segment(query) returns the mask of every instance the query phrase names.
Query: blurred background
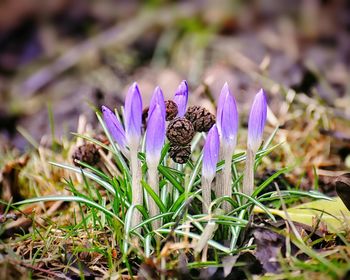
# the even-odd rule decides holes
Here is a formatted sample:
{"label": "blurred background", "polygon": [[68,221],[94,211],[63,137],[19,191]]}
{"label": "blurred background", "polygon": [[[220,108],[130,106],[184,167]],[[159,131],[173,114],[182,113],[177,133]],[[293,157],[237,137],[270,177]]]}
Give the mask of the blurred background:
{"label": "blurred background", "polygon": [[15,148],[23,151],[29,144],[22,134],[27,134],[40,142],[43,136],[59,138],[76,130],[79,115],[84,114],[89,122],[97,127],[94,109],[104,104],[112,108],[122,105],[127,87],[134,81],[138,81],[146,106],[155,86],[160,85],[167,98],[171,98],[181,80],[188,80],[190,88],[190,103],[200,102],[213,111],[212,101],[216,100],[225,81],[229,84],[238,102],[243,127],[250,102],[258,89],[263,87],[267,90],[272,114],[269,119],[270,124],[288,128],[288,121],[302,117],[302,111],[287,119],[286,113],[295,96],[300,95],[299,101],[306,105],[301,111],[306,110],[310,104],[322,104],[335,115],[350,120],[349,68],[350,62],[350,1],[310,0],[191,1],[181,1],[53,0],[49,1],[33,0],[1,0],[0,5],[0,142],[2,147]]}

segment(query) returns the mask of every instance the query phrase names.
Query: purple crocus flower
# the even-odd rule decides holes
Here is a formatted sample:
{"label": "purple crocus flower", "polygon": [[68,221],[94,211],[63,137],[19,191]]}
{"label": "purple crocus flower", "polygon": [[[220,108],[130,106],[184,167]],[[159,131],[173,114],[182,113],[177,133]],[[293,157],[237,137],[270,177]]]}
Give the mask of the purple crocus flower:
{"label": "purple crocus flower", "polygon": [[204,147],[203,157],[202,168],[202,176],[209,179],[211,181],[214,177],[216,173],[216,167],[219,157],[220,143],[218,131],[218,130],[215,124],[209,131],[206,140]]}
{"label": "purple crocus flower", "polygon": [[158,85],[155,89],[155,90],[151,99],[148,112],[148,116],[150,116],[153,110],[158,103],[159,105],[163,115],[166,116],[166,112],[164,98],[163,93],[160,87]]}
{"label": "purple crocus flower", "polygon": [[262,88],[256,95],[253,102],[250,113],[248,127],[248,148],[256,152],[260,146],[262,141],[263,134],[264,128],[266,122],[267,110],[267,103],[265,94]]}
{"label": "purple crocus flower", "polygon": [[102,110],[104,121],[106,125],[109,132],[114,139],[122,150],[126,151],[126,141],[125,132],[121,124],[114,113],[107,107],[106,106],[102,106]]}
{"label": "purple crocus flower", "polygon": [[134,82],[129,89],[126,97],[125,104],[125,109],[124,113],[125,121],[125,126],[126,138],[129,145],[132,143],[139,143],[141,137],[142,115],[142,100],[138,85]]}
{"label": "purple crocus flower", "polygon": [[184,79],[180,84],[175,93],[173,100],[177,105],[178,107],[178,117],[183,117],[186,111],[187,104],[188,100],[188,85],[186,81]]}
{"label": "purple crocus flower", "polygon": [[235,146],[238,129],[238,113],[236,103],[234,98],[230,91],[227,83],[225,83],[221,91],[218,103],[217,114],[217,121],[218,131],[220,135],[222,140],[227,143],[230,143]]}
{"label": "purple crocus flower", "polygon": [[165,116],[162,112],[165,108],[164,101],[160,104],[155,104],[153,109],[148,119],[146,134],[146,157],[148,165],[158,165],[160,158],[162,148],[164,144],[166,131],[165,124],[166,126],[165,120]]}

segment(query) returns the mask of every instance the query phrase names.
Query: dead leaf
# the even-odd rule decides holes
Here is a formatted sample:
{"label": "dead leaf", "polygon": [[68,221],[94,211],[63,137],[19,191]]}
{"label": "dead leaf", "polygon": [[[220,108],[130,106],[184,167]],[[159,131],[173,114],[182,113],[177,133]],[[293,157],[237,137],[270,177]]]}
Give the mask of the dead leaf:
{"label": "dead leaf", "polygon": [[339,196],[349,211],[350,211],[350,173],[346,173],[346,174],[341,175],[336,178],[336,191]]}
{"label": "dead leaf", "polygon": [[255,255],[262,265],[265,271],[272,273],[276,273],[280,271],[280,265],[278,261],[278,256],[281,255],[284,250],[285,242],[285,238],[281,235],[266,228],[266,229],[261,228],[257,228],[252,232],[255,238],[255,242],[257,246]]}

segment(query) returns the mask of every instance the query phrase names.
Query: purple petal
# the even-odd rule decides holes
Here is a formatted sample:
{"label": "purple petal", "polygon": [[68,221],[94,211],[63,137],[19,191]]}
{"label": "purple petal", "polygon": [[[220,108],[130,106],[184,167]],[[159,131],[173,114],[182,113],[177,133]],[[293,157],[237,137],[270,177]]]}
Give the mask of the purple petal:
{"label": "purple petal", "polygon": [[126,137],[128,142],[133,141],[139,141],[141,137],[142,115],[142,100],[140,92],[137,84],[133,83],[131,87],[129,88],[128,93],[126,97],[125,104],[125,110],[124,114],[125,118],[125,123]]}
{"label": "purple petal", "polygon": [[248,127],[248,147],[255,151],[258,149],[261,144],[267,115],[267,103],[265,94],[262,88],[256,95],[253,102],[250,113]]}
{"label": "purple petal", "polygon": [[218,161],[219,155],[220,144],[218,130],[215,124],[209,131],[206,140],[204,147],[203,157],[202,168],[202,176],[210,178],[214,178],[216,171],[216,166]]}
{"label": "purple petal", "polygon": [[165,116],[162,112],[160,105],[156,104],[148,120],[146,134],[146,156],[147,162],[157,163],[158,164],[165,139]]}
{"label": "purple petal", "polygon": [[188,85],[186,81],[184,80],[183,80],[178,87],[174,97],[173,100],[177,105],[178,107],[178,117],[181,117],[185,115],[188,99]]}
{"label": "purple petal", "polygon": [[219,133],[222,138],[225,141],[234,143],[237,136],[238,128],[238,113],[236,103],[234,98],[231,94],[227,83],[225,83],[221,91],[218,103],[217,114],[217,124]]}
{"label": "purple petal", "polygon": [[148,115],[149,117],[157,104],[159,105],[163,115],[166,116],[166,112],[164,98],[163,93],[160,87],[158,86],[157,86],[153,94],[152,98],[150,102],[148,113]]}
{"label": "purple petal", "polygon": [[107,107],[106,106],[102,106],[102,110],[104,121],[109,132],[114,139],[118,144],[120,148],[125,150],[126,148],[126,141],[124,129],[114,113]]}

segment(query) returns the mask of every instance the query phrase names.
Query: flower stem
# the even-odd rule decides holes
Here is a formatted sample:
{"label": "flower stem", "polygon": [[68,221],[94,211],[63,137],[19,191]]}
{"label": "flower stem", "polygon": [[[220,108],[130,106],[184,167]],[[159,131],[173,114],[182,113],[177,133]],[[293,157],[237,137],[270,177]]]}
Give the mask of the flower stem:
{"label": "flower stem", "polygon": [[[138,151],[137,147],[130,147],[130,160],[131,164],[132,182],[132,204],[137,205],[142,205],[143,203],[143,191],[141,183],[142,175],[141,167],[138,158]],[[141,212],[137,211],[136,210],[135,215],[133,221],[133,226],[134,226],[138,225],[141,221],[142,219]]]}
{"label": "flower stem", "polygon": [[211,188],[212,178],[208,178],[204,177],[202,180],[202,195],[203,201],[202,205],[203,213],[207,214],[209,209],[209,206],[211,202]]}
{"label": "flower stem", "polygon": [[[227,153],[226,155],[225,153],[225,162],[223,172],[223,188],[224,186],[223,192],[223,196],[227,196],[231,197],[232,195],[232,190],[231,181],[232,177],[231,172],[231,153]],[[225,211],[226,212],[230,211],[232,209],[231,204],[225,201],[223,204],[223,208]]]}
{"label": "flower stem", "polygon": [[[223,144],[221,147],[220,156],[221,159],[224,159],[224,166],[222,172],[217,174],[216,184],[215,189],[216,197],[228,196],[231,197],[232,195],[232,188],[231,184],[232,176],[231,172],[232,156],[234,148],[234,147],[227,145]],[[225,201],[222,205],[222,206],[226,213],[232,209],[231,204]]]}
{"label": "flower stem", "polygon": [[254,165],[256,152],[249,148],[247,150],[246,160],[246,164],[244,174],[243,183],[243,187],[242,192],[250,196],[253,192],[254,186]]}
{"label": "flower stem", "polygon": [[[148,167],[148,183],[149,185],[155,193],[159,196],[159,180],[158,173],[157,164],[150,164]],[[149,204],[149,213],[150,217],[153,217],[159,214],[159,209],[157,205],[154,200],[150,197]],[[152,222],[152,225],[153,229],[158,229],[160,226],[160,220],[156,220]]]}

